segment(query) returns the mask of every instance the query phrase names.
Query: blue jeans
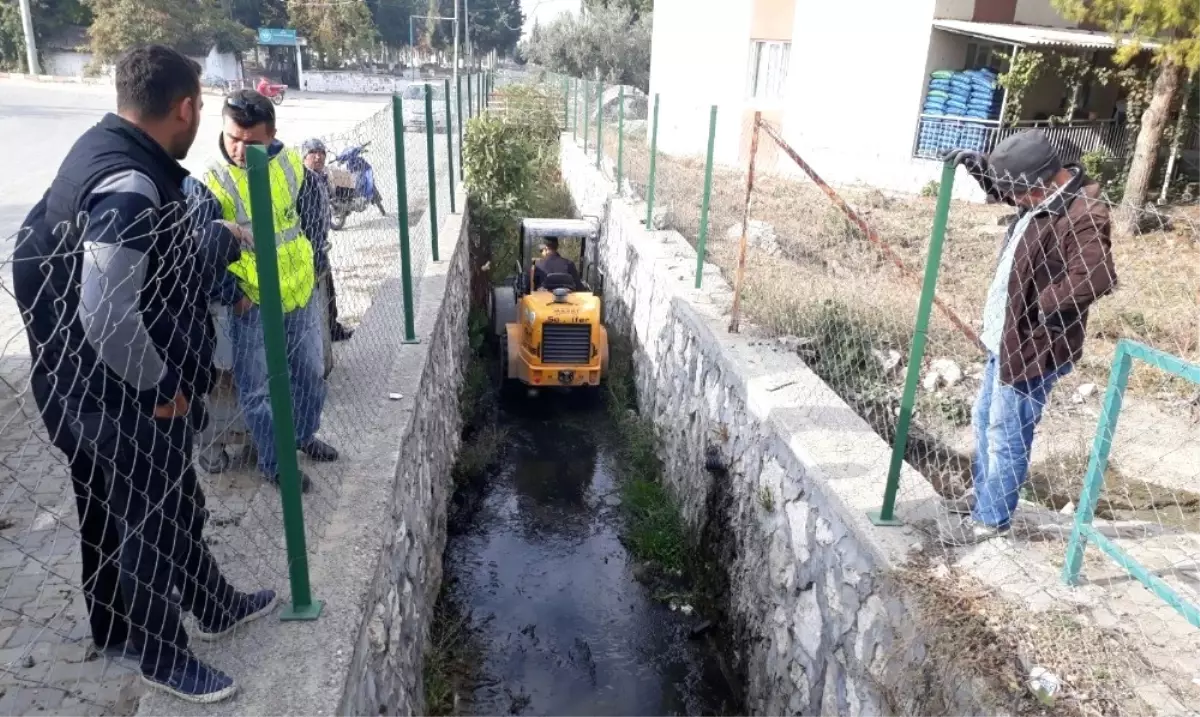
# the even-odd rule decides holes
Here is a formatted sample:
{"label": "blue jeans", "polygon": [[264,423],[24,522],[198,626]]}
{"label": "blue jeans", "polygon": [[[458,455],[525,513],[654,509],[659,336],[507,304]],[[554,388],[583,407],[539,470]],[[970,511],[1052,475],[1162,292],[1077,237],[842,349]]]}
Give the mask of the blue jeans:
{"label": "blue jeans", "polygon": [[[233,368],[239,403],[257,450],[259,468],[265,475],[274,476],[278,469],[263,331],[259,306],[255,305],[244,314],[231,316],[231,340],[233,348]],[[319,427],[326,391],[323,375],[323,349],[317,293],[307,305],[284,314],[284,322],[296,443],[303,443],[313,438]]]}
{"label": "blue jeans", "polygon": [[981,389],[973,409],[973,424],[975,439],[975,452],[972,464],[976,504],[971,514],[975,520],[992,527],[1007,528],[1018,503],[1020,489],[1027,479],[1035,428],[1041,419],[1048,396],[1058,379],[1070,372],[1072,366],[1068,364],[1039,378],[1007,385],[1000,382],[997,356],[989,354]]}

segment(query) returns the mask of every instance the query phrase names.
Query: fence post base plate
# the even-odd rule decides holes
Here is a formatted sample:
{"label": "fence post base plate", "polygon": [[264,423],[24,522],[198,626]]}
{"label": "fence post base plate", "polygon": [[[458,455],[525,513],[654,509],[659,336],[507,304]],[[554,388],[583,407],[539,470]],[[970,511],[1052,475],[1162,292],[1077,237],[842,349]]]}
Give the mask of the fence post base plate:
{"label": "fence post base plate", "polygon": [[899,519],[894,517],[890,519],[884,519],[881,514],[881,511],[870,511],[866,514],[873,525],[884,527],[898,527],[903,525],[903,522]]}
{"label": "fence post base plate", "polygon": [[294,621],[313,621],[318,619],[323,609],[323,601],[319,600],[314,600],[310,605],[298,608],[294,605],[290,605],[284,608],[280,614],[280,620],[285,622]]}

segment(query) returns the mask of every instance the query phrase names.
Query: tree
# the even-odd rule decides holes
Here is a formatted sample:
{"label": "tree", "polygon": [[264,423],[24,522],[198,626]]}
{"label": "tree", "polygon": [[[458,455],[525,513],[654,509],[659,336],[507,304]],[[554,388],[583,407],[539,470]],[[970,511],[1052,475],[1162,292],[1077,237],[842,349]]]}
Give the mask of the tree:
{"label": "tree", "polygon": [[1131,233],[1135,230],[1139,213],[1146,202],[1162,139],[1181,87],[1189,72],[1200,70],[1200,4],[1193,0],[1052,0],[1053,6],[1066,18],[1073,21],[1093,23],[1128,41],[1118,47],[1115,58],[1119,63],[1128,63],[1143,47],[1148,39],[1160,44],[1152,53],[1157,69],[1149,100],[1142,115],[1134,152],[1129,165],[1122,202],[1124,207],[1117,225],[1119,230]]}
{"label": "tree", "polygon": [[652,14],[653,0],[584,0],[584,6],[587,11],[593,12],[600,9],[619,8],[627,9],[635,19]]}
{"label": "tree", "polygon": [[353,58],[373,44],[375,36],[375,29],[371,13],[366,3],[362,1],[313,3],[306,0],[289,0],[288,12],[291,23],[310,43],[321,67],[339,67],[348,59]]}
{"label": "tree", "polygon": [[609,82],[631,85],[648,92],[650,67],[651,15],[635,18],[627,6],[600,7],[580,19],[566,14],[546,26],[540,26],[536,37],[532,34],[521,50],[523,56],[534,63],[556,72],[581,77],[602,79]]}
{"label": "tree", "polygon": [[243,26],[231,20],[216,0],[191,0],[183,3],[178,0],[86,0],[94,18],[88,32],[93,53],[100,61],[111,61],[126,49],[137,45],[154,43],[168,45],[188,54],[205,54],[215,45],[220,51],[242,51],[252,43],[252,34]]}
{"label": "tree", "polygon": [[[85,27],[91,23],[91,15],[87,7],[77,0],[30,0],[35,36],[39,47],[69,27]],[[25,44],[18,0],[0,0],[0,71],[25,71]]]}
{"label": "tree", "polygon": [[262,27],[270,27],[279,28],[286,27],[288,23],[288,14],[286,0],[222,0],[229,16],[238,23],[252,30]]}
{"label": "tree", "polygon": [[375,27],[382,42],[391,48],[407,47],[410,43],[409,29],[411,16],[421,14],[426,4],[421,0],[366,0],[372,16]]}
{"label": "tree", "polygon": [[478,0],[471,5],[470,32],[472,48],[477,56],[494,50],[501,55],[508,55],[513,53],[521,36],[525,17],[519,0]]}

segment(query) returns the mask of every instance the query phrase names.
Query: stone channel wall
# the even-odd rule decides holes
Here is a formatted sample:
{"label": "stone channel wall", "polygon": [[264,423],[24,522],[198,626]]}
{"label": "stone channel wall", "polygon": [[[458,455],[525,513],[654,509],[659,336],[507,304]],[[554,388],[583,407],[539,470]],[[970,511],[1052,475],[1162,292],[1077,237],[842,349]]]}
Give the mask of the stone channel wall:
{"label": "stone channel wall", "polygon": [[[792,352],[782,351],[775,342],[727,332],[732,291],[715,267],[706,267],[703,292],[692,289],[697,254],[678,232],[645,230],[645,205],[634,206],[612,197],[615,187],[571,141],[563,140],[562,171],[580,214],[604,217],[598,255],[604,275],[606,323],[634,343],[640,411],[652,418],[661,440],[666,479],[696,537],[714,553],[727,579],[727,609],[736,646],[735,666],[746,678],[747,709],[758,714],[847,715],[928,712],[937,705],[950,714],[1004,713],[998,706],[978,704],[971,690],[924,684],[917,674],[928,674],[921,616],[896,586],[915,539],[900,528],[876,528],[866,514],[878,508],[887,471],[888,446]],[[906,498],[927,483],[906,467]],[[727,471],[705,469],[707,455],[715,455]],[[943,666],[942,674],[958,672],[953,666]]]}
{"label": "stone channel wall", "polygon": [[[423,280],[417,327],[421,343],[413,355],[407,385],[414,403],[397,455],[391,493],[386,498],[388,511],[378,563],[363,608],[363,621],[354,644],[344,691],[336,714],[424,714],[423,655],[442,578],[442,558],[447,538],[447,505],[454,487],[450,473],[460,448],[461,421],[459,393],[468,356],[469,277],[467,226],[465,215],[450,215],[442,225],[443,236],[458,237],[442,281],[432,282],[428,272]],[[436,284],[426,292],[425,282]]]}

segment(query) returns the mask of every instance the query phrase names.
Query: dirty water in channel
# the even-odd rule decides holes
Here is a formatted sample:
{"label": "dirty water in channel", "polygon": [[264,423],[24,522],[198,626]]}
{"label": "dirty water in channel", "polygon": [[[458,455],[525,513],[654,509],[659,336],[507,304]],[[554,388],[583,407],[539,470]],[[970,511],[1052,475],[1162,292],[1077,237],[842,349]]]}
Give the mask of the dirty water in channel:
{"label": "dirty water in channel", "polygon": [[468,714],[613,715],[734,714],[738,709],[712,640],[694,637],[700,616],[682,614],[655,600],[649,589],[635,578],[637,566],[621,542],[620,475],[613,430],[603,407],[585,403],[578,395],[545,394],[507,401],[498,418],[506,431],[504,461],[488,478],[476,510],[448,543],[445,562],[454,600],[469,617],[479,661],[473,692],[457,710]]}

